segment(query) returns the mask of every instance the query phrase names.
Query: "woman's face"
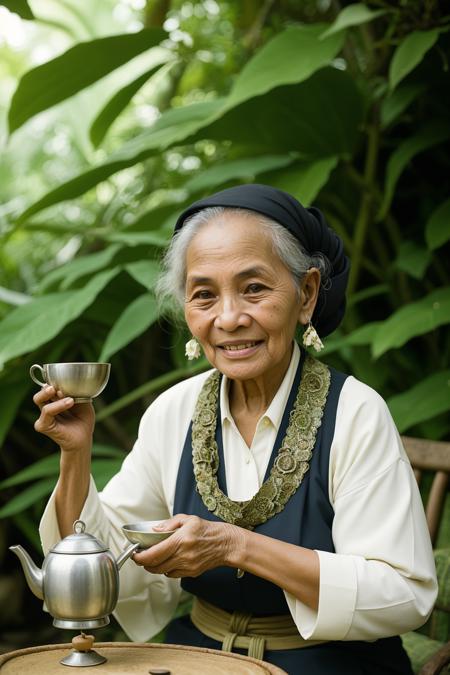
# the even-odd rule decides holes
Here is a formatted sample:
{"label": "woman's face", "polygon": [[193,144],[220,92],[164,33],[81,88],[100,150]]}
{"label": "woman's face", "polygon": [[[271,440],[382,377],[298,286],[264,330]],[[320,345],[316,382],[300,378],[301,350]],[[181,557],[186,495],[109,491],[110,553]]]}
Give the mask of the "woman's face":
{"label": "woman's face", "polygon": [[270,237],[253,216],[244,214],[226,215],[203,227],[194,237],[187,250],[186,266],[187,270],[185,316],[190,330],[200,343],[209,362],[230,379],[243,380],[270,377],[272,382],[283,377],[291,357],[293,339],[298,321],[305,323],[312,312],[305,308],[310,294],[307,288],[298,292],[291,274],[273,250]]}

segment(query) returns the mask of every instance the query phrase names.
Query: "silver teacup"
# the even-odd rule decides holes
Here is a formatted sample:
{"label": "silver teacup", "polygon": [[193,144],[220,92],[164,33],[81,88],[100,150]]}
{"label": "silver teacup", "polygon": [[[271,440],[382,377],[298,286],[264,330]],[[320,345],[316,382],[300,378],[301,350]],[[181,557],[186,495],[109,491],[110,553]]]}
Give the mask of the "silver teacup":
{"label": "silver teacup", "polygon": [[[110,363],[100,363],[80,362],[66,363],[52,363],[41,365],[37,364],[33,364],[30,369],[30,375],[34,382],[41,386],[52,385],[56,390],[61,390],[64,395],[72,397],[76,403],[80,403],[89,402],[103,391],[108,381],[110,372]],[[42,381],[35,375],[35,371],[39,372],[42,378]]]}

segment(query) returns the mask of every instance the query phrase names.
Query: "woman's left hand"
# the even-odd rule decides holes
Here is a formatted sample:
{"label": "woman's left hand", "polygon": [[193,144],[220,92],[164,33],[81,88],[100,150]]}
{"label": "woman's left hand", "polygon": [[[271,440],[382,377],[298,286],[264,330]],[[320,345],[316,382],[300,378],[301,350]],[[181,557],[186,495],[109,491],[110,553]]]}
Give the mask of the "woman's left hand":
{"label": "woman's left hand", "polygon": [[156,574],[164,574],[169,577],[196,577],[209,569],[224,565],[230,566],[230,560],[236,556],[236,550],[239,546],[241,537],[238,528],[227,523],[205,520],[195,516],[182,514],[178,514],[172,518],[165,521],[155,530],[160,531],[176,530],[173,534],[165,540],[145,550],[134,554],[133,559],[135,563],[142,566],[149,572]]}

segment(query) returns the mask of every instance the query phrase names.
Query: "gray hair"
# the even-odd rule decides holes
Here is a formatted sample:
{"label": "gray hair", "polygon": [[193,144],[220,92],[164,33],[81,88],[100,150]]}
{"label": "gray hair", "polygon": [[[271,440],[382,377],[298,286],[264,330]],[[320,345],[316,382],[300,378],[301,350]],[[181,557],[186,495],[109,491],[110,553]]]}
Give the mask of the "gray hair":
{"label": "gray hair", "polygon": [[162,263],[162,271],[156,286],[156,293],[161,307],[167,309],[176,314],[178,310],[183,309],[185,304],[186,260],[187,249],[194,237],[203,226],[216,220],[225,214],[245,216],[254,218],[271,237],[273,250],[289,271],[293,279],[295,287],[299,289],[300,283],[305,273],[312,267],[316,267],[321,275],[321,286],[325,288],[328,282],[331,266],[327,257],[320,252],[308,254],[295,236],[288,231],[284,226],[264,215],[248,209],[229,207],[208,207],[197,212],[188,218],[183,226],[172,240],[164,256]]}

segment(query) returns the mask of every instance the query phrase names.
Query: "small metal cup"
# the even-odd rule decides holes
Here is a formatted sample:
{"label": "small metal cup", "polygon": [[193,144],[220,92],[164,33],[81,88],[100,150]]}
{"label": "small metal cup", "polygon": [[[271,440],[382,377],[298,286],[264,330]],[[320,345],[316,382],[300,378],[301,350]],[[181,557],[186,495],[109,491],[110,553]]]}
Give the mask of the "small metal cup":
{"label": "small metal cup", "polygon": [[[37,364],[33,364],[30,369],[30,375],[33,381],[41,386],[51,385],[56,389],[62,391],[64,395],[72,397],[76,403],[82,403],[89,402],[103,391],[108,381],[110,372],[110,363],[103,363],[76,362],[72,363],[53,363],[41,365]],[[42,381],[35,375],[35,371],[39,372],[42,378]]]}

